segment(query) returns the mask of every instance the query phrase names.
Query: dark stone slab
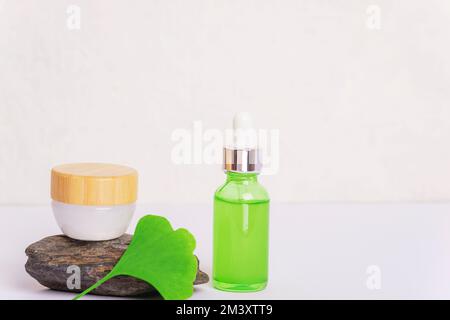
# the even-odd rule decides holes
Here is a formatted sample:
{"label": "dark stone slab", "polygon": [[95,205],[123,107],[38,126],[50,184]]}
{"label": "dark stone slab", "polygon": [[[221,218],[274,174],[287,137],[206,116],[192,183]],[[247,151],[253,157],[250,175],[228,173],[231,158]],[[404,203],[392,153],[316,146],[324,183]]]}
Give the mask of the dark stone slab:
{"label": "dark stone slab", "polygon": [[[117,239],[92,242],[75,240],[62,235],[58,235],[47,237],[28,246],[25,252],[28,258],[25,268],[29,274],[45,287],[56,290],[74,292],[80,292],[88,288],[106,275],[112,269],[128,246],[131,240],[131,235],[126,234]],[[109,280],[91,292],[92,294],[112,296],[134,296],[156,294],[156,290],[144,281],[128,276],[119,276]],[[80,289],[70,289],[67,283],[70,278],[74,271],[70,270],[69,266],[78,266],[80,271]],[[198,270],[194,285],[206,283],[210,280],[208,274]],[[73,285],[74,281],[69,281]]]}

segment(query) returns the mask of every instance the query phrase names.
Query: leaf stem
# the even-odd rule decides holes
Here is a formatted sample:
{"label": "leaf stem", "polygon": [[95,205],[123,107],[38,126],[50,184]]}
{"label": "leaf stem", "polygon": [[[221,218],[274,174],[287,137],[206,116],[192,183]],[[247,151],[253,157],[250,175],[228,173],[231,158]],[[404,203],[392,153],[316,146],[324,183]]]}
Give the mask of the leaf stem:
{"label": "leaf stem", "polygon": [[77,300],[95,289],[105,282],[110,279],[115,275],[111,273],[110,273],[105,276],[105,277],[101,279],[97,282],[79,294],[72,299],[73,300]]}

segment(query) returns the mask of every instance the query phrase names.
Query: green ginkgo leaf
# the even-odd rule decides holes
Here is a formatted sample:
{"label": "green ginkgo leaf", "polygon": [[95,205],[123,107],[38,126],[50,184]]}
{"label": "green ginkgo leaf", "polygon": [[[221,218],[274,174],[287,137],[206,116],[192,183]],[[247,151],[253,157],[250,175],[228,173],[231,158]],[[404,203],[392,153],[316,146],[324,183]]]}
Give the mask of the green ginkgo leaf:
{"label": "green ginkgo leaf", "polygon": [[96,288],[108,280],[116,276],[123,275],[131,276],[145,281],[155,288],[161,295],[165,299],[175,300],[188,299],[193,293],[193,284],[196,277],[197,269],[197,260],[193,253],[195,246],[195,240],[191,233],[185,229],[180,228],[174,231],[167,219],[159,216],[151,215],[146,215],[140,219],[136,227],[131,243],[118,262],[110,272],[106,276],[77,296],[73,299],[78,299]]}

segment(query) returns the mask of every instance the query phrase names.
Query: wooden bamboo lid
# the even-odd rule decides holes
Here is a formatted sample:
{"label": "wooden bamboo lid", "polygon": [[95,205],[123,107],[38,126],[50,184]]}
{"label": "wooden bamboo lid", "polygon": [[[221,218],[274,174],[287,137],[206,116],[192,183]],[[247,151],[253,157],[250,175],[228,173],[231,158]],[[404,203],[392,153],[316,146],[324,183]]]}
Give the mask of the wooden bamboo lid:
{"label": "wooden bamboo lid", "polygon": [[114,205],[129,204],[135,202],[137,198],[137,187],[138,175],[135,169],[125,166],[101,163],[76,163],[72,164],[66,164],[54,167],[51,172],[51,198],[56,201],[62,202],[67,204],[88,205]]}

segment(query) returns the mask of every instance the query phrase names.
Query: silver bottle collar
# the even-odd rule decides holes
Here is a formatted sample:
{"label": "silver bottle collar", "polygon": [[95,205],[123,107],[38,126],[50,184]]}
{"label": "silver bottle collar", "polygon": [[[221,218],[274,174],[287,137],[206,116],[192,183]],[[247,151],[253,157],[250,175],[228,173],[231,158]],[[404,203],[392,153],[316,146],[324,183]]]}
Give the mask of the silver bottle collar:
{"label": "silver bottle collar", "polygon": [[224,148],[224,170],[227,171],[246,173],[252,173],[250,172],[259,173],[261,170],[262,164],[259,149],[242,149]]}

